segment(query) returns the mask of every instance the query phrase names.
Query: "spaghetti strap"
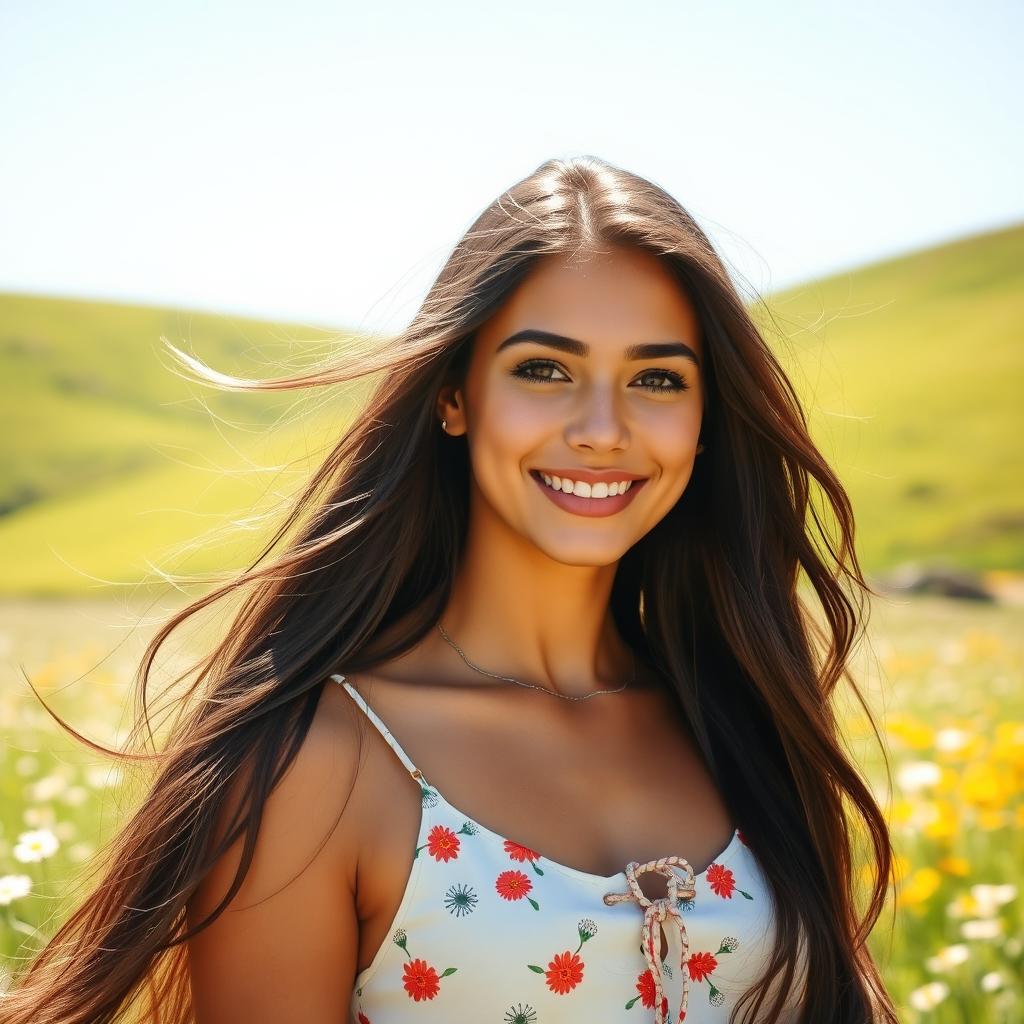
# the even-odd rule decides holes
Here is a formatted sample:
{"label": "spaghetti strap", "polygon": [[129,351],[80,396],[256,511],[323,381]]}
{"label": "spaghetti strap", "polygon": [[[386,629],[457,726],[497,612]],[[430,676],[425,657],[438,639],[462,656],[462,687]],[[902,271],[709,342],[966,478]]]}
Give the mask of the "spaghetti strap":
{"label": "spaghetti strap", "polygon": [[425,777],[412,761],[387,727],[362,696],[342,675],[332,674],[330,678],[342,685],[349,694],[364,712],[416,781],[420,784],[421,790],[430,788]]}

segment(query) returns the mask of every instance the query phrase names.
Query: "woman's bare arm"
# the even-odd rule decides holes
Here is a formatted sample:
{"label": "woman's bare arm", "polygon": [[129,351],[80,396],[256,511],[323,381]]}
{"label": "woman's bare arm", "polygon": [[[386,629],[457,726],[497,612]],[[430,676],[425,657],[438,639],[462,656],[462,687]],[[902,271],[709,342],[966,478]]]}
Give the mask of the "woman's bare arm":
{"label": "woman's bare arm", "polygon": [[[306,1024],[342,1024],[347,1018],[357,961],[358,925],[355,901],[355,841],[358,834],[350,800],[331,838],[326,838],[350,791],[356,773],[357,739],[354,717],[327,687],[305,740],[288,771],[267,801],[252,864],[238,893],[219,918],[189,942],[190,973],[197,1024],[259,1024],[299,1019]],[[216,865],[189,905],[190,927],[215,907],[228,889],[240,859],[242,842],[238,840]]]}

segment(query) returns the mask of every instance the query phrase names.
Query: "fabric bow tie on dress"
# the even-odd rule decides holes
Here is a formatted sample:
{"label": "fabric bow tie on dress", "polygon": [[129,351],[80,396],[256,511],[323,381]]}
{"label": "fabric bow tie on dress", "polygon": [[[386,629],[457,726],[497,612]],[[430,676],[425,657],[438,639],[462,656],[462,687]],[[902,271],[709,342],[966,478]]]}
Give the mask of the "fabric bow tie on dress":
{"label": "fabric bow tie on dress", "polygon": [[[684,1019],[688,1001],[689,977],[686,967],[688,956],[688,935],[678,904],[679,899],[693,899],[695,895],[694,872],[687,860],[677,856],[668,856],[642,864],[632,861],[626,865],[625,872],[629,891],[625,893],[607,893],[602,897],[606,906],[633,899],[645,910],[641,933],[643,952],[654,980],[655,990],[655,1013],[654,1024],[667,1024],[668,1019],[663,1008],[663,988],[660,958],[654,951],[655,924],[660,925],[668,919],[674,919],[678,926],[681,943],[680,969],[683,981],[679,1014],[676,1020]],[[638,877],[648,871],[663,875],[667,880],[667,896],[652,900],[644,894],[637,881]],[[676,865],[683,870],[685,877],[680,877],[675,870]]]}

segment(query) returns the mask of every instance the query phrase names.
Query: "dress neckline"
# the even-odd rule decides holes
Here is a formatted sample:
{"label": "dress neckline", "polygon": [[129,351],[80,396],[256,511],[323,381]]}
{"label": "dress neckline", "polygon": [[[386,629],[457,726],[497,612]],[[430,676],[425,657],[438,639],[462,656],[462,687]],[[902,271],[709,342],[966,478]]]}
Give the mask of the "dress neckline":
{"label": "dress neckline", "polygon": [[[543,867],[550,867],[562,873],[593,885],[608,886],[617,881],[626,879],[626,873],[624,869],[610,875],[601,875],[573,867],[552,859],[538,849],[528,847],[539,855]],[[471,822],[479,831],[495,841],[502,844],[510,838],[490,829],[476,818],[452,804],[439,789],[424,778],[423,783],[453,815]],[[729,841],[723,849],[715,856],[704,870],[694,873],[694,879],[703,878],[714,865],[730,862],[735,848],[739,842],[739,828],[734,828]]]}
{"label": "dress neckline", "polygon": [[[436,803],[443,804],[453,815],[469,822],[497,843],[503,844],[509,838],[486,826],[477,819],[452,803],[438,787],[434,786],[413,762],[398,741],[362,695],[344,675],[335,674],[330,677],[341,685],[357,700],[373,723],[419,785],[424,795],[424,804],[421,811],[421,829],[426,822],[427,794],[433,794]],[[628,879],[624,868],[610,875],[601,875],[573,867],[547,857],[542,851],[529,848],[549,866],[563,874],[591,885],[606,886]],[[713,866],[730,862],[739,841],[739,827],[734,827],[730,839],[726,845],[712,860],[704,870],[694,873],[694,880],[705,877]]]}

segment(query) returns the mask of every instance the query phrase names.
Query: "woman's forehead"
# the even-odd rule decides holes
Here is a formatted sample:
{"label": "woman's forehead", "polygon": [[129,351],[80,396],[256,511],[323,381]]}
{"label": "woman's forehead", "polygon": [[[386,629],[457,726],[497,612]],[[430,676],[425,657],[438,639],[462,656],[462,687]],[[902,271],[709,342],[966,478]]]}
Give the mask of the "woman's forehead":
{"label": "woman's forehead", "polygon": [[526,329],[542,330],[585,341],[594,351],[605,348],[622,349],[637,342],[679,339],[700,352],[700,326],[696,311],[679,281],[659,258],[640,249],[612,247],[582,258],[566,254],[548,254],[538,259],[524,279],[478,332],[478,339],[491,353],[510,335]]}

